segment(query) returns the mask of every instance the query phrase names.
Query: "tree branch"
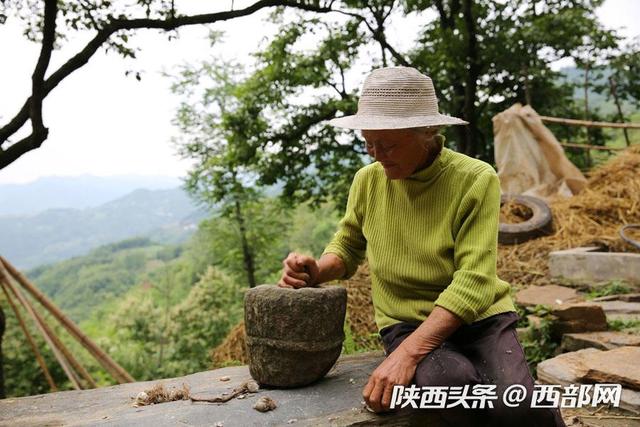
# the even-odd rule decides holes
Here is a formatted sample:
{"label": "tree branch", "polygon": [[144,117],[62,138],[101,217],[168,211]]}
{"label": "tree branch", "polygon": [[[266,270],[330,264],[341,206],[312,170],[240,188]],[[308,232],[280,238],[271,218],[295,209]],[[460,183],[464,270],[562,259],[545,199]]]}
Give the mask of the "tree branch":
{"label": "tree branch", "polygon": [[29,151],[40,147],[48,135],[48,130],[44,125],[42,115],[42,105],[43,99],[46,95],[44,88],[44,76],[49,64],[54,45],[56,28],[56,19],[58,8],[57,0],[45,0],[43,35],[42,45],[39,57],[32,75],[32,94],[25,106],[20,111],[27,116],[22,123],[23,125],[30,116],[32,125],[32,130],[31,134],[11,146],[5,150],[0,149],[0,170],[14,161],[23,154]]}
{"label": "tree branch", "polygon": [[[228,20],[249,15],[263,8],[281,6],[322,13],[333,11],[331,7],[317,6],[293,0],[261,0],[244,9],[189,16],[171,17],[167,19],[114,19],[106,23],[80,52],[72,57],[45,80],[43,80],[48,66],[55,36],[55,20],[57,13],[57,4],[55,0],[46,0],[45,5],[45,24],[41,54],[34,73],[34,78],[38,77],[31,95],[25,102],[17,114],[4,126],[0,129],[0,169],[11,163],[23,154],[40,146],[47,136],[47,130],[42,126],[41,109],[42,100],[65,78],[78,69],[85,65],[101,46],[115,33],[122,30],[130,30],[147,28],[170,30],[189,25],[206,24]],[[1,146],[29,120],[30,117],[33,122],[33,134],[21,140],[11,146],[6,150],[2,150]],[[52,32],[51,37],[46,36]]]}
{"label": "tree branch", "polygon": [[349,12],[340,10],[332,10],[332,11],[353,17],[365,23],[367,27],[372,34],[373,38],[382,46],[391,53],[391,54],[396,60],[400,64],[407,67],[413,67],[413,65],[404,57],[398,52],[388,43],[384,34],[379,32],[369,23],[365,17],[359,14],[353,12]]}
{"label": "tree branch", "polygon": [[30,112],[34,135],[39,135],[46,134],[47,130],[44,126],[42,118],[42,101],[44,96],[43,89],[44,76],[49,64],[54,44],[55,38],[56,18],[58,9],[57,6],[57,0],[45,0],[44,24],[42,45],[40,55],[32,76],[32,90]]}

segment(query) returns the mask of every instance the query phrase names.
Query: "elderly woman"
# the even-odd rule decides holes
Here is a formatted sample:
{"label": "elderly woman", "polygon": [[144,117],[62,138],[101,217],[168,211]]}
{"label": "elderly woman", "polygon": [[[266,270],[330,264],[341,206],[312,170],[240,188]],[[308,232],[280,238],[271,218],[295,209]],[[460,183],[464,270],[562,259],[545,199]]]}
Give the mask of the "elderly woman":
{"label": "elderly woman", "polygon": [[[357,114],[332,120],[333,125],[362,131],[367,150],[376,161],[356,172],[349,194],[346,211],[337,232],[319,260],[293,252],[286,258],[279,286],[297,288],[351,277],[366,255],[370,266],[375,318],[387,357],[372,374],[363,391],[364,400],[376,413],[389,409],[394,385],[453,386],[495,384],[498,398],[491,409],[443,410],[442,416],[456,426],[481,425],[564,426],[558,410],[530,408],[533,381],[515,331],[518,316],[510,295],[510,285],[496,276],[497,239],[500,201],[500,187],[497,175],[490,165],[443,147],[444,137],[438,134],[439,126],[467,124],[463,120],[439,114],[432,80],[411,67],[391,67],[374,70],[364,81]],[[502,404],[502,391],[511,384],[522,384],[527,390],[527,400],[513,409]]]}

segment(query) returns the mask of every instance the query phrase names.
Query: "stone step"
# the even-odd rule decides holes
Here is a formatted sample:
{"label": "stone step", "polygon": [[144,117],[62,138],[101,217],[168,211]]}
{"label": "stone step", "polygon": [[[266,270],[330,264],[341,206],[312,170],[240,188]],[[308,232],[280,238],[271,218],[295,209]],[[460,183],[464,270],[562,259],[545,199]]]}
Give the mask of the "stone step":
{"label": "stone step", "polygon": [[592,303],[601,306],[609,320],[640,320],[640,302],[632,302],[617,300],[611,300],[607,301],[593,301]]}
{"label": "stone step", "polygon": [[593,347],[602,350],[608,350],[624,346],[640,346],[640,335],[628,332],[620,331],[603,331],[599,332],[575,333],[564,334],[562,338],[561,347],[563,352],[577,351],[581,349]]}
{"label": "stone step", "polygon": [[640,293],[630,293],[626,294],[620,294],[608,295],[595,298],[591,301],[609,301],[616,300],[630,302],[640,302]]}
{"label": "stone step", "polygon": [[640,392],[636,390],[640,376],[638,364],[640,357],[640,347],[621,347],[616,349],[604,351],[593,348],[589,348],[562,354],[537,364],[537,371],[538,381],[542,383],[566,385],[581,383],[606,382],[623,384],[622,394],[620,402],[620,407],[640,415]]}
{"label": "stone step", "polygon": [[532,307],[538,305],[547,305],[552,307],[556,307],[572,303],[585,301],[585,298],[575,289],[564,286],[552,285],[545,285],[543,286],[530,286],[517,292],[515,296],[515,302],[524,307]]}
{"label": "stone step", "polygon": [[616,280],[622,280],[631,284],[640,285],[640,254],[620,252],[599,252],[597,247],[582,247],[566,250],[549,252],[549,273],[552,278],[578,284],[591,284],[600,283],[604,284]]}

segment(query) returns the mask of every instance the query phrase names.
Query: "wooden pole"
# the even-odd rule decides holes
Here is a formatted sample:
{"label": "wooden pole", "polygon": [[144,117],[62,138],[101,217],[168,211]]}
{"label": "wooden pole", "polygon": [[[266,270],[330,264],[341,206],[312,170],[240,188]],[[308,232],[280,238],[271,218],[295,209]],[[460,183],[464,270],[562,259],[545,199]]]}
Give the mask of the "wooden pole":
{"label": "wooden pole", "polygon": [[[584,84],[584,117],[585,121],[589,121],[590,117],[589,108],[589,102],[588,95],[589,81],[590,63],[587,58],[585,63]],[[589,132],[590,128],[588,126],[586,129],[587,144],[591,146],[591,137]],[[590,154],[590,150],[585,151],[587,158],[587,165],[590,166],[591,161]]]}
{"label": "wooden pole", "polygon": [[627,148],[623,147],[609,147],[603,146],[591,145],[572,143],[560,143],[561,146],[568,147],[585,149],[594,150],[617,151],[625,150]]}
{"label": "wooden pole", "polygon": [[548,116],[540,116],[541,120],[548,123],[555,123],[573,126],[597,127],[608,128],[638,129],[640,129],[640,123],[622,123],[602,122],[581,120],[560,118]]}
{"label": "wooden pole", "polygon": [[[624,123],[625,120],[621,105],[617,93],[617,82],[612,74],[608,78],[610,86],[610,92],[614,99],[615,104],[617,108],[619,117],[621,122]],[[623,130],[627,147],[630,146],[630,140],[628,135],[628,131],[625,127]]]}
{"label": "wooden pole", "polygon": [[43,318],[37,311],[28,299],[24,297],[24,301],[29,307],[30,311],[34,314],[42,329],[44,329],[47,334],[55,345],[75,370],[74,373],[79,372],[89,385],[90,388],[97,388],[97,385],[89,373],[77,360],[68,349],[64,343],[59,339],[53,330],[48,325]]}
{"label": "wooden pole", "polygon": [[80,391],[82,388],[79,382],[76,374],[68,363],[64,356],[56,346],[51,337],[43,327],[33,309],[27,301],[25,297],[11,282],[1,269],[0,270],[0,274],[4,283],[11,291],[32,318],[41,334],[51,349],[58,362],[62,367],[65,373],[75,389]]}
{"label": "wooden pole", "polygon": [[7,290],[3,280],[0,280],[0,286],[2,289],[10,306],[15,314],[17,320],[22,330],[25,335],[30,346],[35,355],[38,364],[42,370],[52,392],[54,392],[58,390],[54,380],[53,379],[39,350],[24,321],[10,294]]}
{"label": "wooden pole", "polygon": [[120,383],[133,382],[135,381],[131,375],[100,348],[87,336],[78,328],[76,324],[65,315],[40,291],[23,275],[4,258],[0,256],[0,261],[13,277],[65,327],[70,334],[84,346],[105,369]]}

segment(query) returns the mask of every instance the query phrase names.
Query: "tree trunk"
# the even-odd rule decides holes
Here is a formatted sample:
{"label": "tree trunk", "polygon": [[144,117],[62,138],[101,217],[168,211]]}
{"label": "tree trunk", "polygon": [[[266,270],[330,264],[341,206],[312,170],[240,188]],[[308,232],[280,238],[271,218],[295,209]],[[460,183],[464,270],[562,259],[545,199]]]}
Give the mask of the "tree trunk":
{"label": "tree trunk", "polygon": [[[589,80],[590,64],[588,60],[585,63],[584,88],[584,120],[590,120],[589,104],[588,97]],[[585,150],[587,167],[591,167],[591,156],[589,150]],[[586,131],[587,145],[591,145],[591,139],[590,130],[587,126]]]}
{"label": "tree trunk", "polygon": [[[618,112],[619,118],[621,123],[625,123],[625,119],[617,93],[617,82],[613,76],[609,76],[610,91],[614,99]],[[623,128],[624,135],[627,147],[630,146],[630,141],[627,129]]]}
{"label": "tree trunk", "polygon": [[465,80],[464,95],[463,118],[469,122],[468,126],[462,127],[465,131],[465,144],[466,148],[464,153],[475,158],[479,151],[478,142],[479,131],[478,126],[476,106],[477,88],[477,83],[480,73],[478,45],[475,20],[473,14],[473,0],[465,0],[463,3],[463,12],[466,35],[466,56],[468,67]]}
{"label": "tree trunk", "polygon": [[255,273],[254,257],[248,242],[244,218],[242,214],[240,202],[236,199],[235,204],[236,221],[237,221],[239,227],[245,268],[250,289],[256,286]]}

